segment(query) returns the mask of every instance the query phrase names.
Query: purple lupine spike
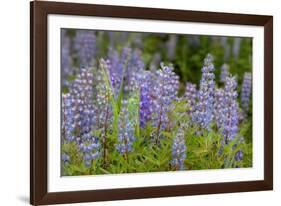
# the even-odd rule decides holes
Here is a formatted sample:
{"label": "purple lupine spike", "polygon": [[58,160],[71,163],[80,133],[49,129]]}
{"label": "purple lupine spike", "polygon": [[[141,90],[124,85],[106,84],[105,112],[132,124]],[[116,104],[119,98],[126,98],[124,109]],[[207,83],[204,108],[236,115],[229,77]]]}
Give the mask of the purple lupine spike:
{"label": "purple lupine spike", "polygon": [[193,113],[192,117],[192,121],[196,124],[202,129],[206,129],[208,130],[210,129],[210,125],[213,118],[214,101],[215,85],[214,79],[215,79],[214,71],[215,69],[213,63],[213,59],[212,55],[208,54],[204,61],[204,65],[202,69],[202,75],[200,83],[200,88],[198,92],[198,100],[196,105],[195,106],[195,110]]}
{"label": "purple lupine spike", "polygon": [[178,37],[177,35],[169,35],[169,39],[166,44],[167,54],[167,56],[170,61],[174,60],[175,56],[177,43]]}
{"label": "purple lupine spike", "polygon": [[128,66],[128,62],[131,54],[131,49],[126,47],[124,47],[121,52],[120,57],[117,51],[110,48],[108,53],[108,57],[107,62],[108,60],[107,66],[109,73],[111,82],[114,92],[114,96],[117,97],[120,90],[121,84]]}
{"label": "purple lupine spike", "polygon": [[107,77],[110,82],[110,76],[107,62],[105,60],[101,59],[100,64],[100,68],[97,73],[97,82],[98,82],[96,87],[97,91],[96,100],[96,115],[95,113],[97,127],[102,129],[104,134],[108,130],[111,124],[112,120],[112,107],[110,101],[110,97],[115,94],[113,94],[113,90],[112,85],[107,85],[106,79]]}
{"label": "purple lupine spike", "polygon": [[62,97],[62,132],[65,139],[65,140],[69,141],[73,141],[75,139],[75,135],[74,133],[76,125],[74,119],[75,116],[77,111],[75,110],[77,101],[76,100],[72,95],[68,93],[69,94],[63,94]]}
{"label": "purple lupine spike", "polygon": [[79,145],[79,150],[82,152],[83,156],[84,165],[87,167],[91,167],[92,163],[92,161],[97,159],[100,155],[100,144],[98,138],[90,135],[88,136],[82,137],[82,140],[80,144]]}
{"label": "purple lupine spike", "polygon": [[224,91],[224,98],[223,103],[224,107],[223,112],[224,115],[223,120],[222,133],[224,137],[225,143],[227,144],[235,138],[238,132],[239,116],[239,109],[237,101],[237,92],[236,90],[237,86],[237,82],[235,77],[227,77],[225,86]]}
{"label": "purple lupine spike", "polygon": [[77,76],[77,77],[73,82],[70,88],[70,94],[74,97],[75,101],[75,105],[73,106],[73,110],[75,110],[75,114],[74,119],[76,127],[76,130],[79,135],[82,135],[91,131],[91,127],[94,121],[94,112],[95,110],[93,104],[93,74],[91,70],[91,69],[82,68],[81,67],[80,72]]}
{"label": "purple lupine spike", "polygon": [[223,64],[221,67],[220,80],[221,83],[225,83],[226,79],[227,76],[228,78],[229,74],[229,66],[227,64]]}
{"label": "purple lupine spike", "polygon": [[141,57],[141,51],[136,49],[132,52],[127,65],[126,78],[124,90],[127,92],[134,92],[138,87],[138,82],[137,77],[139,73],[141,73],[144,69],[144,63]]}
{"label": "purple lupine spike", "polygon": [[172,158],[171,165],[175,167],[177,171],[178,170],[184,170],[184,162],[186,158],[186,150],[187,148],[185,144],[184,131],[180,128],[177,133],[176,137],[173,139],[172,150]]}
{"label": "purple lupine spike", "polygon": [[224,102],[225,102],[224,91],[223,89],[216,89],[215,92],[215,96],[214,113],[214,118],[216,122],[217,128],[219,129],[223,128],[223,126],[225,115],[224,111],[225,107]]}
{"label": "purple lupine spike", "polygon": [[139,104],[140,112],[139,111],[140,119],[140,125],[143,129],[147,124],[149,122],[151,122],[154,109],[154,105],[153,92],[152,87],[153,89],[154,85],[155,74],[150,71],[143,71],[139,73],[137,78],[140,91],[140,106]]}
{"label": "purple lupine spike", "polygon": [[62,157],[61,158],[63,163],[65,164],[69,164],[70,160],[70,156],[65,153],[62,153]]}
{"label": "purple lupine spike", "polygon": [[189,107],[188,112],[190,114],[194,111],[194,107],[196,103],[197,93],[198,93],[196,88],[196,84],[193,84],[189,82],[186,83],[184,98],[185,97],[187,101]]}
{"label": "purple lupine spike", "polygon": [[72,82],[69,93],[63,95],[63,130],[65,134],[66,139],[70,141],[75,141],[79,146],[80,151],[83,153],[83,159],[86,166],[89,167],[91,166],[91,162],[98,157],[99,151],[99,146],[98,139],[93,137],[91,134],[93,127],[95,123],[95,112],[96,110],[93,103],[93,74],[91,70],[85,68],[81,68],[80,73],[78,74],[76,79]]}
{"label": "purple lupine spike", "polygon": [[162,63],[161,64],[161,69],[157,70],[156,75],[156,81],[153,89],[154,91],[154,104],[155,108],[154,113],[154,125],[157,129],[156,134],[156,140],[158,140],[160,131],[168,127],[170,122],[169,123],[168,113],[171,108],[170,109],[171,102],[177,98],[177,94],[179,87],[179,77],[175,73],[172,66],[167,66]]}
{"label": "purple lupine spike", "polygon": [[252,77],[251,73],[248,73],[248,72],[244,74],[244,77],[242,85],[241,94],[241,100],[242,108],[244,113],[243,117],[244,116],[246,117],[249,110],[249,106],[250,100],[252,89]]}
{"label": "purple lupine spike", "polygon": [[62,80],[62,84],[65,86],[69,86],[69,82],[68,79],[72,74],[73,76],[72,60],[70,53],[70,39],[66,34],[66,30],[62,29],[61,32],[61,43],[62,41],[61,48],[61,68]]}
{"label": "purple lupine spike", "polygon": [[235,157],[234,156],[235,161],[239,161],[243,160],[243,157],[244,155],[242,150],[240,150],[236,152]]}
{"label": "purple lupine spike", "polygon": [[131,122],[129,118],[128,103],[126,100],[122,100],[122,105],[121,110],[119,114],[118,125],[119,130],[118,135],[118,144],[116,144],[116,148],[120,154],[124,154],[128,155],[128,152],[131,152],[133,148],[132,147],[133,142],[135,141],[134,130],[134,126],[132,122]]}
{"label": "purple lupine spike", "polygon": [[85,67],[92,66],[95,58],[96,52],[96,39],[95,32],[91,31],[83,30],[78,30],[77,32],[76,30],[76,35],[74,39],[74,47],[77,53],[79,59],[80,65],[80,66]]}

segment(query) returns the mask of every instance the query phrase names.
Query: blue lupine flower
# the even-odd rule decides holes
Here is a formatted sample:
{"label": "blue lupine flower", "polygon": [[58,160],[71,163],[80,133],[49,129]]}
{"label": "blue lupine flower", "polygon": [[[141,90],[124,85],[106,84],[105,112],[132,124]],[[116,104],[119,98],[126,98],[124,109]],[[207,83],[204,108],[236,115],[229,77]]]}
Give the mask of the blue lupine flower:
{"label": "blue lupine flower", "polygon": [[69,155],[68,155],[65,153],[63,153],[62,156],[62,160],[64,164],[68,164],[70,162],[70,158]]}
{"label": "blue lupine flower", "polygon": [[185,89],[185,93],[184,97],[186,98],[188,105],[189,109],[188,112],[190,115],[193,111],[194,113],[194,107],[196,103],[197,94],[198,94],[196,87],[196,85],[189,82],[187,82],[186,85]]}
{"label": "blue lupine flower", "polygon": [[186,156],[186,150],[187,148],[185,144],[184,131],[181,129],[179,129],[177,133],[177,136],[173,139],[172,152],[172,158],[171,165],[175,167],[178,170],[184,170],[184,163]]}
{"label": "blue lupine flower", "polygon": [[127,93],[134,92],[137,88],[138,90],[138,74],[142,72],[144,69],[144,63],[141,57],[141,53],[140,50],[135,49],[132,53],[131,51],[131,55],[127,64],[126,75],[124,88],[125,92],[129,92]]}
{"label": "blue lupine flower", "polygon": [[82,152],[83,156],[83,160],[86,167],[90,167],[92,163],[92,161],[97,159],[100,155],[100,146],[99,139],[96,137],[91,136],[90,134],[86,134],[81,137],[81,142],[79,145],[79,150]]}
{"label": "blue lupine flower", "polygon": [[215,99],[214,114],[214,118],[216,122],[217,128],[221,129],[223,126],[225,115],[225,104],[224,106],[225,101],[224,90],[222,89],[216,89],[215,92]]}
{"label": "blue lupine flower", "polygon": [[237,84],[236,78],[234,77],[227,77],[224,92],[223,104],[224,108],[222,109],[222,113],[225,115],[221,118],[223,119],[222,131],[223,137],[224,135],[225,143],[227,144],[235,138],[238,132],[239,116],[239,110],[237,101],[237,97],[238,95],[236,90]]}
{"label": "blue lupine flower", "polygon": [[214,81],[215,77],[214,72],[213,58],[212,55],[208,54],[204,61],[204,65],[202,69],[202,77],[200,83],[200,88],[198,92],[198,100],[196,105],[195,106],[195,111],[193,112],[192,119],[194,123],[198,125],[201,129],[205,129],[209,130],[210,128],[210,124],[213,118],[214,101],[215,85]]}
{"label": "blue lupine flower", "polygon": [[62,131],[64,136],[67,141],[71,141],[75,139],[74,133],[75,129],[75,123],[74,119],[75,113],[75,108],[74,110],[76,100],[73,97],[73,96],[68,93],[69,94],[63,94],[62,97]]}
{"label": "blue lupine flower", "polygon": [[155,74],[154,74],[150,71],[144,71],[138,74],[138,81],[140,92],[140,105],[139,103],[140,111],[139,113],[140,117],[140,125],[143,129],[147,124],[147,123],[152,121],[152,115],[154,111],[154,105],[153,92],[152,87],[153,89],[154,85]]}
{"label": "blue lupine flower", "polygon": [[118,137],[118,144],[116,144],[116,149],[122,154],[129,154],[127,153],[133,150],[132,145],[135,140],[134,131],[134,126],[132,122],[130,121],[129,117],[129,113],[127,105],[128,104],[126,100],[123,100],[122,102],[122,106],[121,110],[119,114],[118,126],[119,130]]}
{"label": "blue lupine flower", "polygon": [[235,161],[239,161],[243,160],[243,156],[244,156],[243,152],[240,150],[236,152],[235,157],[234,156]]}
{"label": "blue lupine flower", "polygon": [[179,76],[174,73],[172,65],[168,66],[167,66],[161,63],[161,69],[157,70],[156,73],[156,79],[153,90],[154,94],[154,107],[155,105],[154,112],[154,126],[157,127],[157,131],[156,136],[159,136],[159,131],[169,126],[170,121],[169,123],[168,112],[169,112],[172,101],[176,99],[179,86]]}
{"label": "blue lupine flower", "polygon": [[75,101],[75,105],[73,107],[74,111],[75,109],[75,114],[74,119],[76,127],[76,131],[79,136],[83,135],[85,133],[89,133],[94,122],[94,116],[95,110],[93,102],[93,74],[91,70],[85,68],[81,68],[80,72],[77,76],[77,77],[73,82],[70,88],[70,94],[74,97]]}
{"label": "blue lupine flower", "polygon": [[101,59],[100,62],[100,67],[98,71],[97,70],[96,79],[97,83],[96,88],[96,99],[95,104],[96,110],[95,117],[96,127],[102,130],[104,134],[110,127],[113,119],[112,118],[112,106],[110,102],[110,98],[114,95],[113,92],[112,83],[111,85],[109,70],[108,66],[109,66],[105,60]]}
{"label": "blue lupine flower", "polygon": [[252,89],[252,77],[251,73],[245,73],[242,85],[241,94],[241,101],[243,112],[244,112],[244,116],[247,116],[247,114],[249,110],[249,106],[250,100]]}
{"label": "blue lupine flower", "polygon": [[227,76],[228,78],[229,74],[229,66],[227,64],[223,64],[221,67],[220,80],[220,82],[225,83],[226,79]]}
{"label": "blue lupine flower", "polygon": [[96,52],[96,37],[94,32],[92,31],[82,30],[78,30],[77,32],[76,30],[76,35],[74,39],[74,47],[77,53],[80,64],[80,66],[85,67],[92,66],[94,62],[93,62],[95,58]]}

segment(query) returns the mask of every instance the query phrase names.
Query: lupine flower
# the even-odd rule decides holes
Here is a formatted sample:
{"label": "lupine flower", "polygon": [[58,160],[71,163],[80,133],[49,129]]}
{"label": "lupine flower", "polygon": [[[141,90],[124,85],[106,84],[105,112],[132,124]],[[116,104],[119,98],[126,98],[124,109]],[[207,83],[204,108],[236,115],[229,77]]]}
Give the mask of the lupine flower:
{"label": "lupine flower", "polygon": [[134,50],[131,55],[128,62],[127,67],[126,74],[126,78],[124,90],[127,92],[134,92],[138,87],[138,74],[144,70],[144,63],[141,57],[141,52],[138,50]]}
{"label": "lupine flower", "polygon": [[173,139],[172,152],[172,158],[171,165],[175,167],[178,170],[184,170],[184,163],[186,156],[186,150],[187,148],[185,144],[184,131],[181,129],[179,129],[177,133],[177,136]]}
{"label": "lupine flower", "polygon": [[224,107],[223,111],[224,117],[222,117],[223,120],[222,133],[224,137],[226,145],[227,144],[235,138],[238,132],[239,116],[237,98],[237,93],[236,89],[237,85],[237,82],[235,77],[227,77],[226,82],[224,90],[224,94],[223,103]]}
{"label": "lupine flower", "polygon": [[80,74],[78,74],[76,79],[73,82],[71,86],[68,94],[63,95],[63,128],[65,132],[66,139],[70,141],[74,140],[79,146],[79,148],[83,155],[85,166],[90,167],[91,165],[91,161],[97,158],[99,146],[98,139],[93,137],[91,133],[95,122],[94,113],[95,115],[95,108],[93,102],[93,75],[90,69],[81,68]]}
{"label": "lupine flower", "polygon": [[85,68],[81,68],[80,72],[77,76],[77,77],[73,82],[70,89],[70,93],[73,97],[75,102],[74,103],[73,109],[75,113],[74,118],[75,125],[76,127],[76,131],[77,135],[82,135],[90,132],[92,128],[91,128],[94,122],[94,117],[95,109],[93,103],[93,74],[91,70]]}
{"label": "lupine flower", "polygon": [[74,47],[77,53],[79,59],[80,65],[80,66],[85,67],[92,66],[95,58],[96,52],[96,39],[95,34],[93,31],[79,30],[77,32],[76,30],[76,35],[74,41]]}
{"label": "lupine flower", "polygon": [[227,64],[223,64],[221,67],[220,80],[220,82],[225,83],[226,79],[227,76],[228,78],[229,74],[229,66]]}
{"label": "lupine flower", "polygon": [[186,84],[185,91],[185,97],[187,101],[188,105],[189,108],[190,106],[188,113],[190,114],[194,111],[194,107],[196,103],[197,93],[196,85],[189,82]]}
{"label": "lupine flower", "polygon": [[242,108],[244,112],[244,116],[247,116],[247,111],[248,113],[249,109],[250,98],[252,90],[252,77],[251,73],[245,73],[242,85],[241,94],[241,100]]}
{"label": "lupine flower", "polygon": [[101,59],[100,63],[100,67],[96,74],[97,78],[97,84],[96,88],[97,92],[96,99],[96,115],[95,113],[96,119],[96,124],[98,128],[102,128],[104,132],[110,127],[112,120],[112,107],[110,101],[110,97],[114,95],[113,93],[113,89],[111,84],[109,70],[108,66],[107,61]]}
{"label": "lupine flower", "polygon": [[242,151],[240,149],[238,152],[237,150],[237,154],[236,152],[234,159],[236,160],[234,161],[239,161],[243,160],[243,156],[244,156]]}
{"label": "lupine flower", "polygon": [[154,120],[154,124],[157,128],[157,132],[156,136],[160,135],[159,134],[159,131],[169,126],[169,122],[168,113],[170,109],[170,103],[177,98],[177,94],[179,86],[179,77],[174,73],[173,68],[172,66],[165,66],[165,65],[161,63],[161,69],[157,70],[156,74],[157,78],[153,89],[154,91],[154,103],[155,107],[154,114],[155,118]]}
{"label": "lupine flower", "polygon": [[71,85],[69,93],[62,96],[62,106],[63,132],[66,140],[71,141],[76,140],[79,144],[83,135],[89,135],[92,129],[92,126],[94,122],[94,116],[93,93],[93,86],[92,88],[93,80],[93,75],[89,69],[81,68],[81,71]]}
{"label": "lupine flower", "polygon": [[224,106],[225,101],[224,90],[222,89],[216,89],[215,94],[215,99],[214,114],[214,118],[216,122],[217,128],[221,129],[223,126],[225,115],[225,104]]}
{"label": "lupine flower", "polygon": [[62,156],[62,160],[64,164],[68,164],[70,162],[70,158],[69,155],[68,155],[65,153],[63,153]]}
{"label": "lupine flower", "polygon": [[154,111],[154,105],[153,92],[152,87],[153,89],[154,85],[155,74],[154,74],[150,71],[144,71],[138,74],[138,83],[140,91],[140,106],[139,104],[140,110],[139,114],[140,116],[140,127],[144,128],[147,124],[149,121],[150,123],[152,119],[152,115]]}
{"label": "lupine flower", "polygon": [[204,61],[204,65],[202,69],[202,77],[200,83],[200,88],[198,92],[198,100],[196,105],[195,106],[195,111],[193,112],[192,119],[194,123],[198,125],[201,129],[205,129],[209,130],[210,124],[213,118],[214,100],[215,87],[214,78],[215,80],[214,70],[213,59],[212,55],[208,54]]}
{"label": "lupine flower", "polygon": [[82,152],[83,156],[83,160],[86,167],[90,167],[92,163],[92,160],[94,160],[98,158],[100,154],[99,148],[100,150],[100,145],[99,141],[97,137],[93,137],[93,136],[89,134],[85,134],[87,135],[82,136],[81,140],[82,140],[80,144],[79,145],[79,150]]}
{"label": "lupine flower", "polygon": [[[237,151],[234,157],[235,161],[239,161],[243,160],[243,158],[244,154],[242,150],[241,149]],[[236,141],[238,142],[234,144],[232,148],[233,150],[237,148],[238,144],[243,144],[245,141],[243,137],[239,137],[238,141]]]}
{"label": "lupine flower", "polygon": [[176,51],[176,47],[178,38],[177,35],[169,35],[169,39],[166,44],[167,54],[168,59],[170,60],[174,60]]}
{"label": "lupine flower", "polygon": [[74,131],[76,126],[74,116],[75,118],[76,109],[75,111],[76,100],[72,95],[68,93],[69,94],[63,94],[62,97],[62,129],[64,136],[67,141],[71,141],[75,139]]}
{"label": "lupine flower", "polygon": [[134,126],[132,122],[130,121],[129,117],[129,113],[127,105],[129,103],[125,100],[122,101],[122,106],[121,110],[119,114],[118,126],[119,130],[118,137],[118,144],[116,145],[116,149],[122,154],[126,154],[131,151],[133,150],[132,145],[135,140],[134,131]]}

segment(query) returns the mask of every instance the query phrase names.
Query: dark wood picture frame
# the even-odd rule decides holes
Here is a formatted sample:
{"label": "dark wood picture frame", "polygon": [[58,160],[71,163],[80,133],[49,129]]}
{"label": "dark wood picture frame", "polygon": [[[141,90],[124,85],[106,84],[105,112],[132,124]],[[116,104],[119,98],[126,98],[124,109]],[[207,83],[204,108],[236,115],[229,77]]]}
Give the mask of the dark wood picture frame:
{"label": "dark wood picture frame", "polygon": [[[110,6],[70,3],[64,3],[36,1],[30,3],[30,49],[31,49],[30,62],[30,124],[30,203],[36,205],[48,204],[69,203],[115,200],[145,198],[206,194],[269,190],[273,190],[273,16],[267,16],[238,14],[207,12],[189,11],[132,7]],[[264,180],[258,181],[232,182],[204,184],[164,186],[133,188],[99,190],[49,193],[47,189],[47,112],[47,47],[47,18],[48,14],[57,14],[127,18],[162,20],[198,22],[227,24],[264,26]]]}

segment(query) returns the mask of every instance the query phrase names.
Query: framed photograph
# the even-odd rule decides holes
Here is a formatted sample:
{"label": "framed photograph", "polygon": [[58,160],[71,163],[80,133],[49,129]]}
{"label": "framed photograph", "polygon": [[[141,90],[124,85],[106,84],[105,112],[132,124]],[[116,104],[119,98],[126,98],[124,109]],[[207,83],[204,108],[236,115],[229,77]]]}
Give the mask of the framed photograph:
{"label": "framed photograph", "polygon": [[31,92],[31,130],[30,202],[35,205],[130,199],[267,190],[273,190],[273,17],[269,16],[145,8],[36,1],[30,4]]}

